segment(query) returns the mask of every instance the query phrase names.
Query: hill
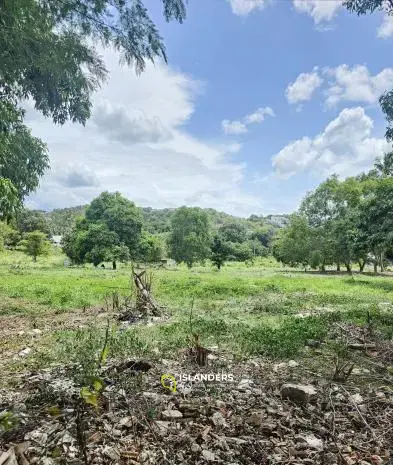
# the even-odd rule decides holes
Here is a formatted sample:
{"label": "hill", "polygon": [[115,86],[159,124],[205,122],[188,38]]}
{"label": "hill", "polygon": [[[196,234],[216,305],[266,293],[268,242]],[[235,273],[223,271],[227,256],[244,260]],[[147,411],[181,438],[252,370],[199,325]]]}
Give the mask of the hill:
{"label": "hill", "polygon": [[[234,216],[224,212],[221,212],[211,208],[203,209],[207,212],[210,218],[213,228],[218,228],[224,224],[235,222],[241,223],[251,230],[263,227],[271,229],[278,229],[285,226],[288,222],[289,215],[276,215],[262,216],[252,215],[247,219]],[[87,205],[79,206],[60,209],[56,209],[44,213],[50,225],[52,235],[62,235],[75,225],[76,218],[84,215]],[[170,231],[171,223],[172,218],[177,209],[175,208],[154,209],[150,207],[145,207],[141,209],[145,229],[153,234],[166,233]]]}

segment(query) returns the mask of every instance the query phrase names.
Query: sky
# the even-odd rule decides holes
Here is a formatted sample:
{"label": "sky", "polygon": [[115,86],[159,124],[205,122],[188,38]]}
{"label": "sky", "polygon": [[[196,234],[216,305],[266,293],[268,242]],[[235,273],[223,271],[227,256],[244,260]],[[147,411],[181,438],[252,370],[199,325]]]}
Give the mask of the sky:
{"label": "sky", "polygon": [[156,0],[146,0],[146,4],[165,41],[169,62],[149,64],[144,73],[137,77],[133,69],[119,64],[119,58],[113,50],[100,50],[111,76],[93,98],[93,113],[85,127],[73,123],[57,126],[29,107],[26,122],[34,134],[47,142],[52,166],[42,179],[39,188],[26,202],[29,207],[47,210],[86,204],[103,191],[120,192],[139,206],[156,208],[177,207],[182,205],[212,208],[239,216],[280,214],[294,212],[306,194],[333,173],[343,177],[354,175],[372,166],[374,159],[391,148],[384,139],[386,124],[377,99],[385,90],[393,89],[393,63],[389,60],[393,44],[393,17],[385,17],[381,12],[359,17],[343,9],[340,0],[188,0],[187,20],[181,25],[175,22],[166,23],[162,14],[162,3]]}

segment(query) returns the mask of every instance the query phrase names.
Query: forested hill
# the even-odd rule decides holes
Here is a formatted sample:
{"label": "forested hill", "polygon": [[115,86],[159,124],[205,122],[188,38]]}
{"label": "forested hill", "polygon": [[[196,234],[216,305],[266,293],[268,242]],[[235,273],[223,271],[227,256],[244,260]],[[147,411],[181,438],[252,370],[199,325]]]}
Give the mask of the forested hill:
{"label": "forested hill", "polygon": [[[248,218],[241,218],[233,216],[224,212],[220,212],[214,209],[209,208],[204,210],[208,213],[213,227],[218,228],[224,224],[228,223],[239,222],[249,226],[251,230],[257,227],[265,226],[274,229],[284,227],[288,222],[289,215],[276,215],[262,216],[252,215]],[[61,209],[56,209],[49,212],[44,212],[50,226],[51,233],[55,235],[62,235],[73,226],[77,217],[84,215],[87,206],[79,206]],[[169,232],[171,227],[171,220],[177,208],[154,209],[150,207],[140,209],[142,210],[144,226],[147,231],[153,234]]]}

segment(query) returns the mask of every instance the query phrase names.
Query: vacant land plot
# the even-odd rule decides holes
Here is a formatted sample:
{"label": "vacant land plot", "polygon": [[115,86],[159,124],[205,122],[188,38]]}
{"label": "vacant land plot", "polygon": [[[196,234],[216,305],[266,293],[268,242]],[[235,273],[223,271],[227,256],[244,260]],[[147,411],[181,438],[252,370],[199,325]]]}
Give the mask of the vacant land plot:
{"label": "vacant land plot", "polygon": [[[111,392],[118,383],[140,403],[139,396],[146,392],[156,400],[143,412],[130,411],[131,417],[142,415],[149,424],[133,435],[146,439],[150,429],[172,421],[169,414],[159,412],[168,407],[169,395],[159,402],[162,391],[169,393],[159,383],[160,373],[179,371],[194,373],[199,370],[228,370],[236,373],[236,388],[220,385],[197,387],[180,394],[183,400],[193,400],[202,424],[220,427],[225,423],[236,429],[226,410],[218,410],[223,418],[212,421],[208,413],[199,411],[208,395],[234,407],[233,388],[245,405],[252,402],[243,414],[247,417],[260,410],[264,392],[269,394],[270,402],[278,408],[281,385],[286,381],[323,386],[323,400],[337,396],[336,404],[331,404],[328,410],[338,409],[348,422],[344,429],[354,428],[350,415],[355,415],[357,424],[350,440],[339,440],[335,433],[325,438],[314,431],[324,414],[319,403],[313,427],[307,422],[286,433],[293,436],[287,448],[296,447],[296,432],[317,434],[317,439],[330,444],[327,449],[319,446],[306,456],[315,463],[324,463],[326,452],[338,458],[352,447],[346,456],[368,459],[375,454],[383,461],[389,457],[386,444],[391,440],[390,428],[385,433],[369,425],[374,406],[382,429],[392,420],[393,400],[393,351],[391,342],[393,335],[393,279],[385,276],[307,273],[283,268],[268,258],[252,266],[232,263],[218,272],[208,265],[189,270],[180,266],[153,269],[153,296],[164,309],[163,318],[143,323],[127,324],[118,320],[119,314],[134,298],[131,282],[131,268],[124,266],[117,270],[64,266],[64,258],[60,253],[35,265],[14,251],[0,257],[0,364],[3,399],[0,408],[10,415],[12,402],[7,404],[11,392],[24,392],[23,402],[38,403],[41,413],[56,406],[56,415],[64,419],[64,401],[42,392],[53,379],[70,380],[80,389],[90,385],[90,379],[110,379]],[[274,445],[289,426],[281,423],[283,429],[276,439],[245,452],[240,438],[232,452],[246,458],[233,463],[295,463],[265,458],[280,454]],[[120,375],[131,360],[148,360],[152,371],[144,377],[135,377],[135,370],[127,377],[126,388]],[[210,444],[208,449],[197,449],[184,456],[184,463],[203,463],[219,455],[219,448]],[[354,395],[375,397],[377,391],[384,404],[359,408],[348,400]],[[199,367],[189,360],[192,354],[206,348],[208,355],[207,367]],[[16,440],[21,440],[27,429],[37,429],[37,424],[12,428],[12,421],[7,420]],[[100,430],[108,427],[98,422],[97,411],[85,412],[89,424]],[[370,442],[363,452],[353,448],[354,441],[359,444],[366,438]],[[155,455],[139,463],[167,463]],[[244,437],[250,437],[248,419],[243,417]],[[101,445],[113,439],[105,438],[91,454],[102,454]],[[332,382],[345,385],[343,392],[332,387]],[[105,461],[84,463],[117,463],[115,459]],[[292,407],[284,402],[283,413]],[[27,388],[34,373],[33,387]],[[254,383],[252,390],[242,384]],[[120,399],[112,400],[119,409]],[[261,398],[250,401],[250,394]],[[275,435],[264,428],[265,435]],[[277,421],[272,413],[269,421]],[[254,415],[255,425],[260,420]],[[223,452],[222,458],[231,459]],[[183,463],[177,458],[172,463]],[[141,451],[137,448],[135,459]]]}

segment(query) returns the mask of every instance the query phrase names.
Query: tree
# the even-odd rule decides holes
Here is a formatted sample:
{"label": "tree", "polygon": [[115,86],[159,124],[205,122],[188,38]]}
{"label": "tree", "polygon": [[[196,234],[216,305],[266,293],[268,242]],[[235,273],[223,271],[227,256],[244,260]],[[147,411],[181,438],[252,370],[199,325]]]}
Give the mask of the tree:
{"label": "tree", "polygon": [[185,262],[190,269],[195,262],[208,258],[210,251],[210,228],[209,219],[207,213],[201,209],[196,207],[192,208],[182,207],[177,210],[172,219],[172,230],[169,242],[171,257],[178,262]]}
{"label": "tree", "polygon": [[90,223],[102,223],[106,225],[108,230],[112,231],[117,235],[118,241],[124,244],[130,249],[130,253],[132,257],[137,257],[137,250],[141,235],[142,229],[142,218],[140,210],[136,207],[134,203],[124,197],[118,192],[112,193],[104,192],[93,200],[86,210],[86,220]]}
{"label": "tree", "polygon": [[[343,3],[348,10],[359,15],[364,15],[368,13],[373,13],[376,11],[383,11],[388,16],[392,16],[393,12],[393,0],[345,0]],[[393,90],[387,90],[384,94],[380,96],[379,100],[382,110],[386,117],[388,125],[385,135],[388,141],[393,141]]]}
{"label": "tree", "polygon": [[24,239],[22,242],[22,245],[26,254],[33,257],[33,261],[36,262],[38,256],[45,255],[49,254],[50,247],[50,243],[47,239],[47,236],[43,232],[39,231],[35,231],[25,234]]}
{"label": "tree", "polygon": [[[8,179],[2,178],[0,176],[0,221],[9,222],[16,213],[20,207],[20,200],[18,192],[16,188],[12,182]],[[0,171],[1,169],[1,160],[0,162]]]}
{"label": "tree", "polygon": [[103,261],[112,261],[113,270],[117,268],[117,261],[127,261],[138,256],[138,250],[142,228],[141,214],[135,204],[118,193],[104,192],[93,200],[86,210],[85,218],[79,218],[71,232],[65,235],[62,241],[63,250],[74,263],[79,264],[86,262],[92,263],[96,266]]}
{"label": "tree", "polygon": [[22,233],[35,231],[38,230],[48,235],[50,234],[50,227],[48,222],[43,212],[35,210],[24,209],[18,213],[16,220],[17,227]]}
{"label": "tree", "polygon": [[246,226],[238,222],[231,222],[223,225],[219,230],[219,232],[223,240],[227,242],[239,243],[246,242],[248,235],[248,231]]}
{"label": "tree", "polygon": [[228,258],[230,250],[226,242],[219,235],[215,235],[212,242],[211,251],[211,257],[212,263],[216,266],[219,271],[223,265]]}
{"label": "tree", "polygon": [[364,246],[368,244],[368,247],[373,253],[376,259],[376,265],[378,263],[382,272],[384,269],[384,261],[386,253],[393,245],[393,178],[382,178],[374,184],[374,189],[366,196],[361,205],[358,226],[360,233],[359,243]]}
{"label": "tree", "polygon": [[313,242],[312,231],[305,216],[297,214],[293,214],[290,218],[289,223],[286,227],[279,231],[273,246],[273,255],[278,261],[291,266],[297,266],[301,264],[306,268],[310,263],[311,254],[314,249],[313,246]]}
{"label": "tree", "polygon": [[159,262],[164,256],[164,246],[161,239],[154,235],[148,233],[144,231],[142,234],[140,242],[138,248],[138,258],[146,262],[150,263]]}

